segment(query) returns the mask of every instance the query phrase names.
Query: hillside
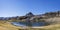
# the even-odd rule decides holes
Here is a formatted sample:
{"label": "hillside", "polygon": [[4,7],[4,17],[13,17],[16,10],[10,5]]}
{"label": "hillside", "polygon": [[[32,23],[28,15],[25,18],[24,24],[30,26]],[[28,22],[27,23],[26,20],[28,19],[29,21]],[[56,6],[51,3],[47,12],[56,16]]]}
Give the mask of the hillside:
{"label": "hillside", "polygon": [[11,22],[4,21],[0,21],[0,30],[17,30],[22,27],[17,27],[12,25],[12,24],[9,23]]}
{"label": "hillside", "polygon": [[[50,12],[43,14],[39,15],[35,15],[30,12],[25,15],[26,16],[22,16],[10,17],[4,18],[0,17],[0,30],[60,30],[60,11],[55,11],[57,12]],[[25,28],[24,27],[16,26],[10,23],[12,22],[20,22],[27,23],[28,28],[23,29]],[[35,22],[39,23],[40,22],[44,22],[46,24],[43,26],[39,26],[39,28],[34,28],[36,27],[32,28],[32,23],[36,23]]]}

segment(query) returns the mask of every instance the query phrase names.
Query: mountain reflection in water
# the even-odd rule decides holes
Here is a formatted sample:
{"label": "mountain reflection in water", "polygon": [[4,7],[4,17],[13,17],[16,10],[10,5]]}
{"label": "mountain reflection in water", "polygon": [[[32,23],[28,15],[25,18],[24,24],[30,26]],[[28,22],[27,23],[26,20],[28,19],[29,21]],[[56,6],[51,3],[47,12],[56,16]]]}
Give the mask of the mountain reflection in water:
{"label": "mountain reflection in water", "polygon": [[[11,22],[11,24],[18,26],[28,26],[29,24],[30,23],[20,22]],[[45,24],[45,22],[35,22],[30,24],[33,26],[44,26]]]}

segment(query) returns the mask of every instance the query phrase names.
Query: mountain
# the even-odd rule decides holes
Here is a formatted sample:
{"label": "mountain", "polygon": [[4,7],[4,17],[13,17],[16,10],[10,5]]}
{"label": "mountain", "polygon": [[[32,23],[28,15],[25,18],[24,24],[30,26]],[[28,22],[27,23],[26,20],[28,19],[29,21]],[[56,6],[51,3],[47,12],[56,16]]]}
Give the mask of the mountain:
{"label": "mountain", "polygon": [[[25,15],[26,16],[22,16],[10,17],[0,17],[0,30],[33,30],[31,29],[36,30],[60,30],[60,11],[55,11],[57,12],[50,12],[43,14],[38,15],[34,15],[34,14],[30,12]],[[26,27],[23,26],[23,28],[19,26],[14,26],[16,25],[11,24],[11,22],[19,22],[28,23],[26,24],[30,26],[30,29],[29,27],[26,29],[22,29]],[[32,28],[31,23],[35,23],[34,25],[40,23],[40,22],[44,22],[46,26],[39,26],[36,28],[37,27],[33,27]],[[5,20],[6,20],[6,21],[5,22]],[[36,23],[36,22],[37,22],[38,23]],[[47,27],[47,25],[48,25],[48,26]]]}
{"label": "mountain", "polygon": [[25,15],[26,16],[34,16],[33,13],[30,12]]}
{"label": "mountain", "polygon": [[25,22],[29,20],[31,22],[46,22],[51,23],[53,22],[57,23],[55,22],[60,22],[59,17],[60,19],[60,11],[55,11],[57,12],[50,12],[43,14],[38,15],[34,15],[34,14],[30,12],[25,15],[26,16],[22,16],[10,17],[5,17],[7,18],[3,17],[0,17],[0,20],[6,20],[11,21],[9,20],[14,21],[16,21]]}

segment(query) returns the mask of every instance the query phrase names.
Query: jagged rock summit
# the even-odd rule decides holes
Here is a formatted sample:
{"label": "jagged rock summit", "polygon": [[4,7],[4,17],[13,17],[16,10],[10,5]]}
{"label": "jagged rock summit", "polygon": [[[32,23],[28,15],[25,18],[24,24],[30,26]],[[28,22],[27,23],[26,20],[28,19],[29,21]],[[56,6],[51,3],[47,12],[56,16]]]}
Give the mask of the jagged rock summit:
{"label": "jagged rock summit", "polygon": [[35,15],[31,13],[33,12],[30,12],[25,15],[27,16],[33,16]]}

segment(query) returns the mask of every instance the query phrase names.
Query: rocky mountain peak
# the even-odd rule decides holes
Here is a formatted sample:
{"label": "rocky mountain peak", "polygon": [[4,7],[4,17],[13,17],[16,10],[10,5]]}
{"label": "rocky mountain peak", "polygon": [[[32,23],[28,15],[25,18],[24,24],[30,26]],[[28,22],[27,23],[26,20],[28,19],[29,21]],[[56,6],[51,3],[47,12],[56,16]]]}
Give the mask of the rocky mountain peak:
{"label": "rocky mountain peak", "polygon": [[33,12],[30,12],[25,15],[27,16],[35,16],[31,13]]}

